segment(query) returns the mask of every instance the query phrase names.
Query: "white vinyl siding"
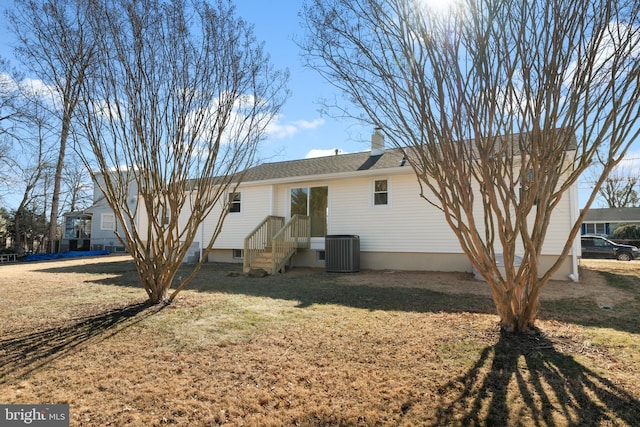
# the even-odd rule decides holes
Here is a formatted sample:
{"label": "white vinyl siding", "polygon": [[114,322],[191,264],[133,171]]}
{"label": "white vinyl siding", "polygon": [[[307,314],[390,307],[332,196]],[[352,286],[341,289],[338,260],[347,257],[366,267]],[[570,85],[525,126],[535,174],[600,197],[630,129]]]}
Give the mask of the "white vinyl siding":
{"label": "white vinyl siding", "polygon": [[[562,198],[554,210],[546,235],[542,250],[542,254],[549,255],[559,255],[565,244],[570,230],[573,225],[571,222],[571,208],[570,191],[566,191]],[[531,225],[535,220],[535,212],[528,217]]]}
{"label": "white vinyl siding", "polygon": [[354,234],[360,236],[360,246],[362,251],[388,252],[461,252],[460,248],[439,211],[419,197],[419,189],[414,174],[395,175],[392,180],[393,194],[393,204],[386,209],[371,209],[370,191],[372,183],[370,179],[344,180],[330,184],[330,215],[329,234]]}
{"label": "white vinyl siding", "polygon": [[[244,247],[244,239],[267,215],[271,215],[271,186],[266,185],[262,186],[243,187],[238,192],[242,192],[242,214],[228,214],[225,219],[222,231],[216,240],[214,248],[236,249]],[[204,236],[203,241],[208,242],[214,231],[219,217],[222,211],[222,203],[213,210],[213,211],[203,223],[204,230]]]}
{"label": "white vinyl siding", "polygon": [[[386,252],[463,253],[460,244],[444,218],[444,214],[419,196],[420,189],[414,175],[399,175],[393,177],[393,205],[386,209],[371,209],[366,190],[371,189],[371,180],[344,180],[330,184],[330,211],[329,234],[354,234],[360,236],[361,251]],[[568,191],[554,211],[543,249],[543,254],[560,254],[569,230],[570,209]],[[482,207],[478,206],[476,211],[479,218],[482,213]],[[529,217],[533,223],[535,211]],[[520,253],[524,249],[520,246]]]}
{"label": "white vinyl siding", "polygon": [[[245,237],[269,214],[290,218],[290,188],[328,186],[328,223],[327,234],[359,235],[361,252],[400,253],[421,253],[462,254],[460,244],[445,220],[442,212],[420,197],[420,189],[414,174],[403,170],[380,178],[370,176],[301,182],[293,184],[242,186],[242,215],[228,215],[214,248],[238,249],[243,247]],[[570,214],[569,191],[553,212],[542,254],[557,255],[562,249],[570,227]],[[389,204],[385,209],[373,208],[372,190],[374,181],[380,179],[388,180]],[[205,220],[203,241],[207,241],[213,232],[220,208]],[[312,249],[323,250],[323,238],[312,244]],[[482,213],[482,207],[477,205],[476,211],[479,218]],[[529,220],[534,221],[535,211]]]}

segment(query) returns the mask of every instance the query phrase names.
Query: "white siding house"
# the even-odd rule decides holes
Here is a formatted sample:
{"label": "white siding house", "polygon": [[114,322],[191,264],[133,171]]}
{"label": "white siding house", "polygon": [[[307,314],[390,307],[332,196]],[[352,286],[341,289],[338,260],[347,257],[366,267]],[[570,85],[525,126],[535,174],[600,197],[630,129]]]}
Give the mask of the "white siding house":
{"label": "white siding house", "polygon": [[[450,271],[472,272],[472,267],[440,211],[420,197],[420,187],[414,172],[404,159],[399,149],[385,149],[381,136],[376,132],[372,138],[372,150],[367,152],[262,164],[246,171],[243,181],[234,193],[227,195],[201,225],[199,235],[192,248],[200,254],[211,238],[223,209],[230,209],[207,260],[213,262],[242,262],[245,239],[267,216],[282,217],[285,221],[297,214],[310,215],[311,241],[309,247],[298,250],[291,260],[293,266],[325,267],[326,236],[340,235],[359,236],[359,268],[383,270]],[[540,268],[548,268],[561,253],[567,235],[578,215],[577,191],[574,184],[556,208],[548,228]],[[91,242],[92,249],[125,250],[113,235],[116,225],[113,213],[96,185],[93,206],[86,211],[93,215]],[[578,238],[570,255],[555,276],[558,280],[577,276]],[[130,189],[132,202],[138,200],[134,184]],[[145,227],[146,218],[136,218],[137,226]],[[189,216],[190,212],[180,212],[181,221]],[[477,215],[483,215],[480,206]]]}
{"label": "white siding house", "polygon": [[[320,235],[312,233],[310,249],[299,250],[292,260],[293,266],[324,267],[325,235],[350,235],[359,237],[360,267],[364,269],[379,269],[472,272],[472,267],[446,222],[442,213],[419,196],[420,188],[413,170],[404,162],[401,150],[380,148],[374,139],[371,152],[367,152],[263,164],[249,170],[239,188],[240,210],[229,214],[209,256],[208,261],[239,262],[245,238],[268,214],[291,219],[296,204],[294,195],[306,191],[307,199],[313,199],[314,191],[327,199],[320,202],[326,218],[311,217],[312,229],[321,230]],[[566,193],[550,223],[543,251],[541,267],[549,267],[559,255],[578,212],[577,191],[573,189]],[[572,274],[577,277],[577,245],[556,275],[555,279],[566,279]],[[207,220],[203,226],[203,242],[210,238],[219,211]],[[327,222],[320,227],[317,222]]]}
{"label": "white siding house", "polygon": [[[104,195],[100,189],[99,183],[94,183],[93,198],[93,204],[84,211],[91,216],[92,223],[91,228],[91,250],[107,250],[111,252],[123,252],[127,249],[118,241],[115,232],[123,226],[117,222],[113,211],[107,202]],[[128,203],[134,205],[138,203],[137,186],[133,180],[128,188],[128,195],[127,199]],[[97,174],[96,178],[102,185],[103,181],[102,175]],[[138,227],[143,226],[140,222],[139,217],[136,220]]]}

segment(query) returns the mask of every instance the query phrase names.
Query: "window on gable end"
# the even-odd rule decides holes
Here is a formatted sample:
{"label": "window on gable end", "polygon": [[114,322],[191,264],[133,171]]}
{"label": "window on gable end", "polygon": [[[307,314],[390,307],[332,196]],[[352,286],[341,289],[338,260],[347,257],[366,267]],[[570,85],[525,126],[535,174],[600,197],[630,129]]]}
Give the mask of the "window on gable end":
{"label": "window on gable end", "polygon": [[388,180],[384,179],[385,180],[374,180],[374,206],[381,206],[388,205]]}
{"label": "window on gable end", "polygon": [[241,211],[241,193],[239,192],[229,193],[229,213],[240,213]]}

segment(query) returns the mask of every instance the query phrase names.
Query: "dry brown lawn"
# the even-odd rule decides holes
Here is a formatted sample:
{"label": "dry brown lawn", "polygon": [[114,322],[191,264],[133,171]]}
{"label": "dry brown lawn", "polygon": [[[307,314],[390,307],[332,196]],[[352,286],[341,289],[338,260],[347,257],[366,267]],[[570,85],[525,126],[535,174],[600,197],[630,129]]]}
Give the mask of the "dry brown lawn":
{"label": "dry brown lawn", "polygon": [[487,285],[466,274],[368,271],[350,274],[329,274],[319,270],[295,269],[283,275],[256,279],[237,274],[239,266],[214,264],[206,265],[195,283],[169,307],[147,307],[131,261],[122,256],[0,266],[0,403],[69,403],[72,426],[244,426],[368,426],[515,425],[529,426],[638,425],[640,421],[640,262],[584,261],[581,283],[553,282],[543,292],[538,333],[518,338],[500,335]]}

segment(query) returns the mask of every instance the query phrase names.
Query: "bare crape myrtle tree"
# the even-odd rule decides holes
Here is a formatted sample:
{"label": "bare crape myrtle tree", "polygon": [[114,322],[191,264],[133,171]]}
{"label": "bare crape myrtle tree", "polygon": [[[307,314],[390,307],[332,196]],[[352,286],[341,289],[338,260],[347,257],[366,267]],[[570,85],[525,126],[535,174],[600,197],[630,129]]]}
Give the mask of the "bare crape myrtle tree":
{"label": "bare crape myrtle tree", "polygon": [[[589,207],[609,172],[623,157],[631,143],[637,138],[640,101],[640,2],[605,0],[458,0],[446,10],[433,10],[422,0],[309,0],[302,11],[308,35],[301,44],[308,64],[345,93],[345,104],[337,106],[339,113],[354,115],[354,103],[361,119],[385,129],[389,141],[404,149],[421,185],[421,197],[441,211],[474,268],[484,277],[490,287],[504,331],[524,332],[534,327],[539,307],[540,292],[563,263],[576,238],[585,210],[566,231],[564,249],[553,265],[542,267],[540,260],[550,220],[563,197],[594,160],[602,159],[604,166],[584,207]],[[515,262],[517,254],[523,257],[519,265]],[[503,258],[504,272],[497,266]]]}
{"label": "bare crape myrtle tree", "polygon": [[223,208],[212,229],[212,240],[201,243],[205,249],[204,256],[188,276],[177,280],[176,274],[190,246],[200,234],[200,225],[216,206],[225,206],[242,177],[241,171],[255,163],[257,143],[264,137],[266,127],[278,112],[288,94],[286,88],[287,72],[274,70],[260,43],[256,42],[250,25],[236,16],[231,2],[226,0],[204,1],[121,0],[112,2],[88,2],[96,51],[96,61],[88,73],[82,88],[80,121],[83,135],[90,149],[83,152],[85,162],[96,174],[96,180],[116,217],[118,237],[132,255],[142,282],[151,303],[171,301],[184,288],[201,266],[221,229],[227,210]]}

